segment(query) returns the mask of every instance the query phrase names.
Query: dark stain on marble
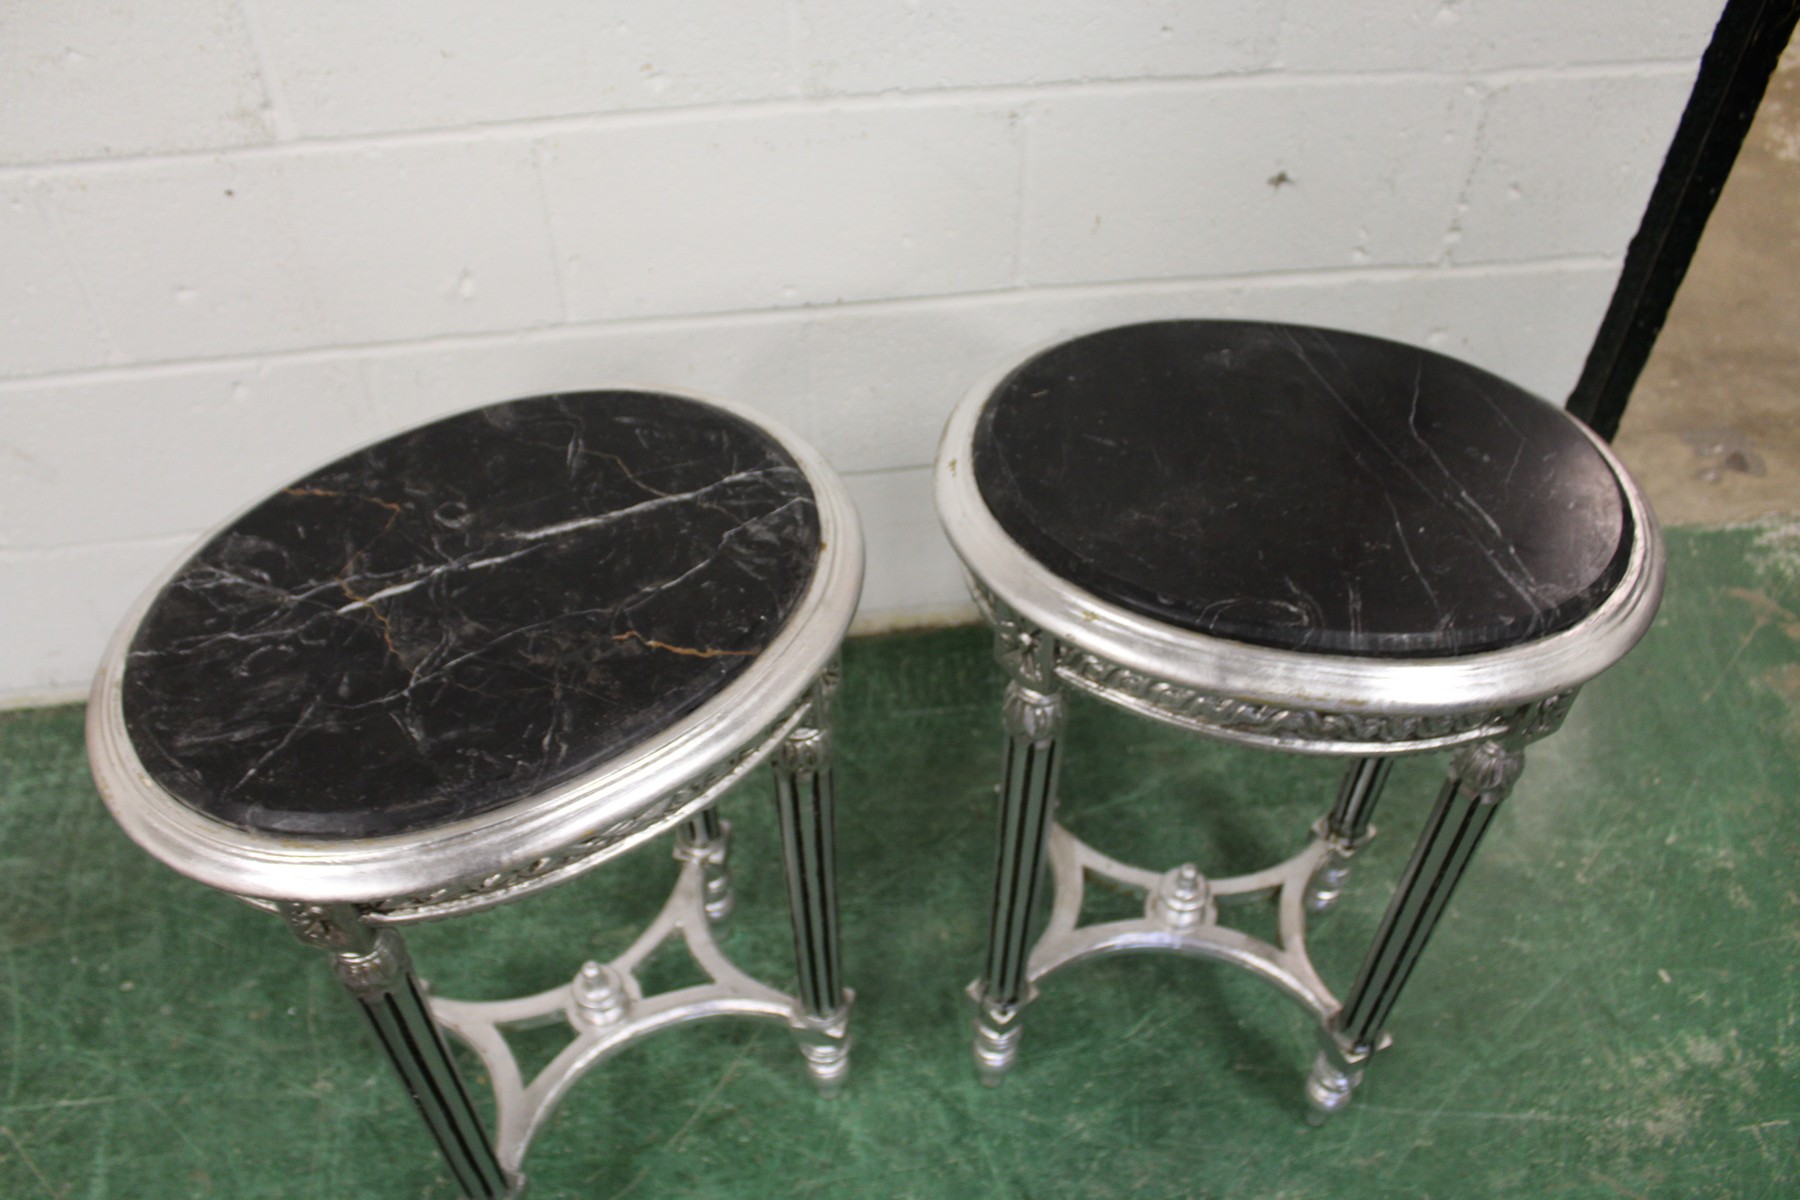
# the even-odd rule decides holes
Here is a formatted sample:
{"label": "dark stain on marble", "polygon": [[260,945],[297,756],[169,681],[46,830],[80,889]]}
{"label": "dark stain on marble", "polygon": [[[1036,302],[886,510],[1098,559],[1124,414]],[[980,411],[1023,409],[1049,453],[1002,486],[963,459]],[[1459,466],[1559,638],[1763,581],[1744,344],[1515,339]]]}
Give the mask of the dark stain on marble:
{"label": "dark stain on marble", "polygon": [[516,400],[440,420],[347,456],[274,495],[202,546],[165,588],[131,643],[123,687],[124,714],[137,753],[158,783],[189,806],[238,827],[326,839],[405,833],[489,811],[588,773],[714,696],[771,642],[793,613],[815,571],[821,534],[811,488],[796,463],[769,435],[740,418],[687,398],[632,392],[593,392]]}
{"label": "dark stain on marble", "polygon": [[1314,328],[1236,321],[1167,321],[1108,330],[1061,344],[1022,365],[995,391],[976,429],[973,468],[984,501],[1008,534],[1050,570],[1104,599],[1186,629],[1252,644],[1349,655],[1414,657],[1471,653],[1512,645],[1566,628],[1591,612],[1620,581],[1633,540],[1629,513],[1612,470],[1568,415],[1505,380],[1443,355],[1375,338]]}

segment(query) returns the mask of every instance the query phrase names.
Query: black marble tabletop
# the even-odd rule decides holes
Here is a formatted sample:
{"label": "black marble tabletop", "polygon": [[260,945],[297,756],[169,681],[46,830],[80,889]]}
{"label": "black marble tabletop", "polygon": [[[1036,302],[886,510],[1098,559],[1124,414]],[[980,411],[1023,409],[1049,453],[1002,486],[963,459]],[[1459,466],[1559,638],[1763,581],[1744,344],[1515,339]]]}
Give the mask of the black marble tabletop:
{"label": "black marble tabletop", "polygon": [[983,500],[1008,535],[1052,572],[1109,601],[1181,628],[1264,646],[1362,656],[1445,656],[1510,646],[1568,627],[1597,606],[1621,578],[1632,541],[1629,510],[1609,465],[1566,414],[1494,375],[1430,351],[1344,332],[1252,322],[1169,321],[1108,330],[1062,344],[1023,364],[992,395],[975,431],[974,472]]}
{"label": "black marble tabletop", "polygon": [[239,828],[331,839],[404,833],[492,810],[583,775],[691,711],[740,673],[792,616],[816,568],[820,533],[811,487],[792,458],[760,428],[695,400],[629,391],[529,398],[461,414],[388,439],[313,473],[265,501],[198,550],[162,592],[131,641],[123,682],[124,717],[136,752],[157,783],[192,807]]}

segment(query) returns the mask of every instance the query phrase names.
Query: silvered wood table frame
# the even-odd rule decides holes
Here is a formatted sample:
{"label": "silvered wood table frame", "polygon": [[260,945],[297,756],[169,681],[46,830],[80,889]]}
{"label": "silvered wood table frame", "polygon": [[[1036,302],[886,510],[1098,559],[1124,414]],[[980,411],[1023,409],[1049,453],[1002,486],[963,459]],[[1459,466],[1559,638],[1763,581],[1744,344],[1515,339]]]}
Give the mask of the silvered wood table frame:
{"label": "silvered wood table frame", "polygon": [[[1056,575],[1023,550],[999,525],[979,493],[972,462],[976,423],[1010,366],[973,387],[946,425],[933,479],[938,513],[996,637],[996,655],[1009,676],[1002,709],[1006,740],[999,804],[995,881],[986,963],[968,991],[975,1007],[973,1055],[983,1083],[998,1085],[1016,1060],[1024,1010],[1046,977],[1071,964],[1113,953],[1159,951],[1229,962],[1270,982],[1319,1021],[1320,1049],[1305,1087],[1315,1121],[1346,1106],[1371,1054],[1388,1044],[1388,1015],[1488,825],[1523,769],[1525,746],[1559,727],[1581,685],[1621,658],[1650,627],[1664,583],[1664,555],[1654,518],[1638,489],[1602,441],[1587,434],[1618,480],[1630,513],[1632,548],[1623,578],[1597,609],[1569,629],[1507,649],[1434,659],[1352,657],[1255,646],[1173,627],[1102,599]],[[1119,863],[1083,843],[1055,820],[1059,743],[1070,689],[1164,723],[1217,739],[1283,751],[1351,758],[1337,799],[1301,852],[1263,872],[1210,880],[1191,862],[1160,873]],[[1306,918],[1330,909],[1344,885],[1352,856],[1374,833],[1371,820],[1393,756],[1451,750],[1450,773],[1353,984],[1341,999],[1319,978],[1306,951]],[[1083,891],[1090,878],[1143,896],[1143,917],[1080,926]],[[1270,900],[1278,906],[1278,939],[1271,944],[1221,923],[1221,907]],[[1048,925],[1033,945],[1029,936],[1047,863],[1055,892]]]}
{"label": "silvered wood table frame", "polygon": [[[523,1160],[535,1132],[581,1076],[633,1040],[687,1022],[726,1015],[777,1020],[792,1029],[816,1087],[833,1095],[848,1075],[850,992],[842,984],[834,860],[834,801],[829,703],[837,676],[836,655],[859,599],[864,563],[859,524],[843,484],[811,448],[756,413],[714,400],[705,400],[769,432],[803,469],[819,509],[821,549],[814,577],[789,622],[747,668],[697,710],[582,777],[482,816],[404,835],[337,841],[268,836],[203,817],[158,786],[136,756],[123,719],[122,684],[130,638],[186,555],[145,591],[109,647],[90,696],[87,739],[96,778],[112,814],[135,841],[179,872],[282,916],[299,939],[330,954],[335,976],[359,1003],[429,1128],[457,1184],[473,1200],[510,1200],[524,1193]],[[668,902],[644,934],[617,959],[583,963],[567,985],[509,1001],[467,1002],[431,996],[413,970],[399,927],[492,907],[562,883],[673,829],[679,875]],[[727,826],[713,810],[717,799],[766,760],[773,768],[797,965],[797,990],[782,993],[746,975],[723,954],[713,933],[732,908]],[[634,972],[662,943],[679,936],[710,981],[646,997]],[[565,1023],[572,1041],[529,1082],[504,1038],[506,1028]],[[470,1045],[494,1081],[498,1128],[487,1130],[449,1053],[445,1032]],[[235,516],[204,536],[201,545],[235,522]]]}

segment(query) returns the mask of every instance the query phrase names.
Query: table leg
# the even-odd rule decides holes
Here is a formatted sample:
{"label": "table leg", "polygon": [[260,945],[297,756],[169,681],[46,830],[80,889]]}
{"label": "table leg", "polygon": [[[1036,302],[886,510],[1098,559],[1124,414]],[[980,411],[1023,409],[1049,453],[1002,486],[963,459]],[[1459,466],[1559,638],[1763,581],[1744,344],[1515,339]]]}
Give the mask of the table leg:
{"label": "table leg", "polygon": [[1001,661],[1014,672],[1002,706],[1006,743],[999,802],[995,879],[986,962],[981,976],[969,989],[975,1005],[973,1054],[982,1083],[996,1087],[1014,1062],[1021,1033],[1020,1015],[1027,1000],[1030,928],[1040,891],[1046,847],[1054,810],[1060,733],[1067,709],[1052,667],[1054,645],[1041,631],[1003,630],[999,631]]}
{"label": "table leg", "polygon": [[1313,878],[1307,894],[1307,909],[1315,913],[1323,913],[1335,906],[1349,877],[1351,856],[1372,837],[1371,821],[1376,804],[1385,785],[1393,760],[1387,756],[1354,759],[1346,770],[1335,805],[1317,830],[1318,835],[1330,843],[1332,851]]}
{"label": "table leg", "polygon": [[793,928],[803,1022],[795,1029],[812,1078],[822,1094],[835,1095],[847,1078],[851,1043],[847,1030],[849,996],[842,983],[840,938],[834,862],[834,783],[828,705],[829,687],[819,686],[807,719],[793,729],[774,755],[774,773]]}
{"label": "table leg", "polygon": [[1389,1014],[1484,833],[1523,769],[1524,755],[1519,747],[1489,740],[1457,750],[1447,782],[1394,895],[1371,948],[1342,1007],[1323,1032],[1323,1045],[1307,1085],[1307,1096],[1320,1118],[1344,1107],[1362,1077],[1364,1065],[1379,1042]]}
{"label": "table leg", "polygon": [[437,1024],[431,1017],[401,937],[395,929],[369,926],[352,906],[291,904],[281,907],[289,926],[303,942],[331,954],[335,976],[358,1002],[430,1130],[455,1181],[469,1200],[502,1200],[519,1195],[524,1181],[503,1171]]}
{"label": "table leg", "polygon": [[682,824],[677,833],[676,858],[681,861],[692,861],[701,867],[704,880],[705,909],[709,919],[715,923],[723,922],[733,910],[735,903],[729,864],[730,825],[719,816],[715,808],[707,808]]}

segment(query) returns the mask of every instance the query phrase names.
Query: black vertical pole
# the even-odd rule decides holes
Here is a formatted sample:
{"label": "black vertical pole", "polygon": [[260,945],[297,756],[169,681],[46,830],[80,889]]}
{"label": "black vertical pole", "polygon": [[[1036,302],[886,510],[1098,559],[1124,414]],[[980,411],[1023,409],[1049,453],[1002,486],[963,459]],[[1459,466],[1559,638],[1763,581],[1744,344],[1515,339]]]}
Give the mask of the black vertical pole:
{"label": "black vertical pole", "polygon": [[1629,247],[1618,284],[1578,382],[1567,401],[1567,409],[1609,440],[1617,431],[1630,394],[1646,362],[1768,84],[1800,16],[1800,0],[1728,0],[1700,67],[1696,82],[1638,230]]}

